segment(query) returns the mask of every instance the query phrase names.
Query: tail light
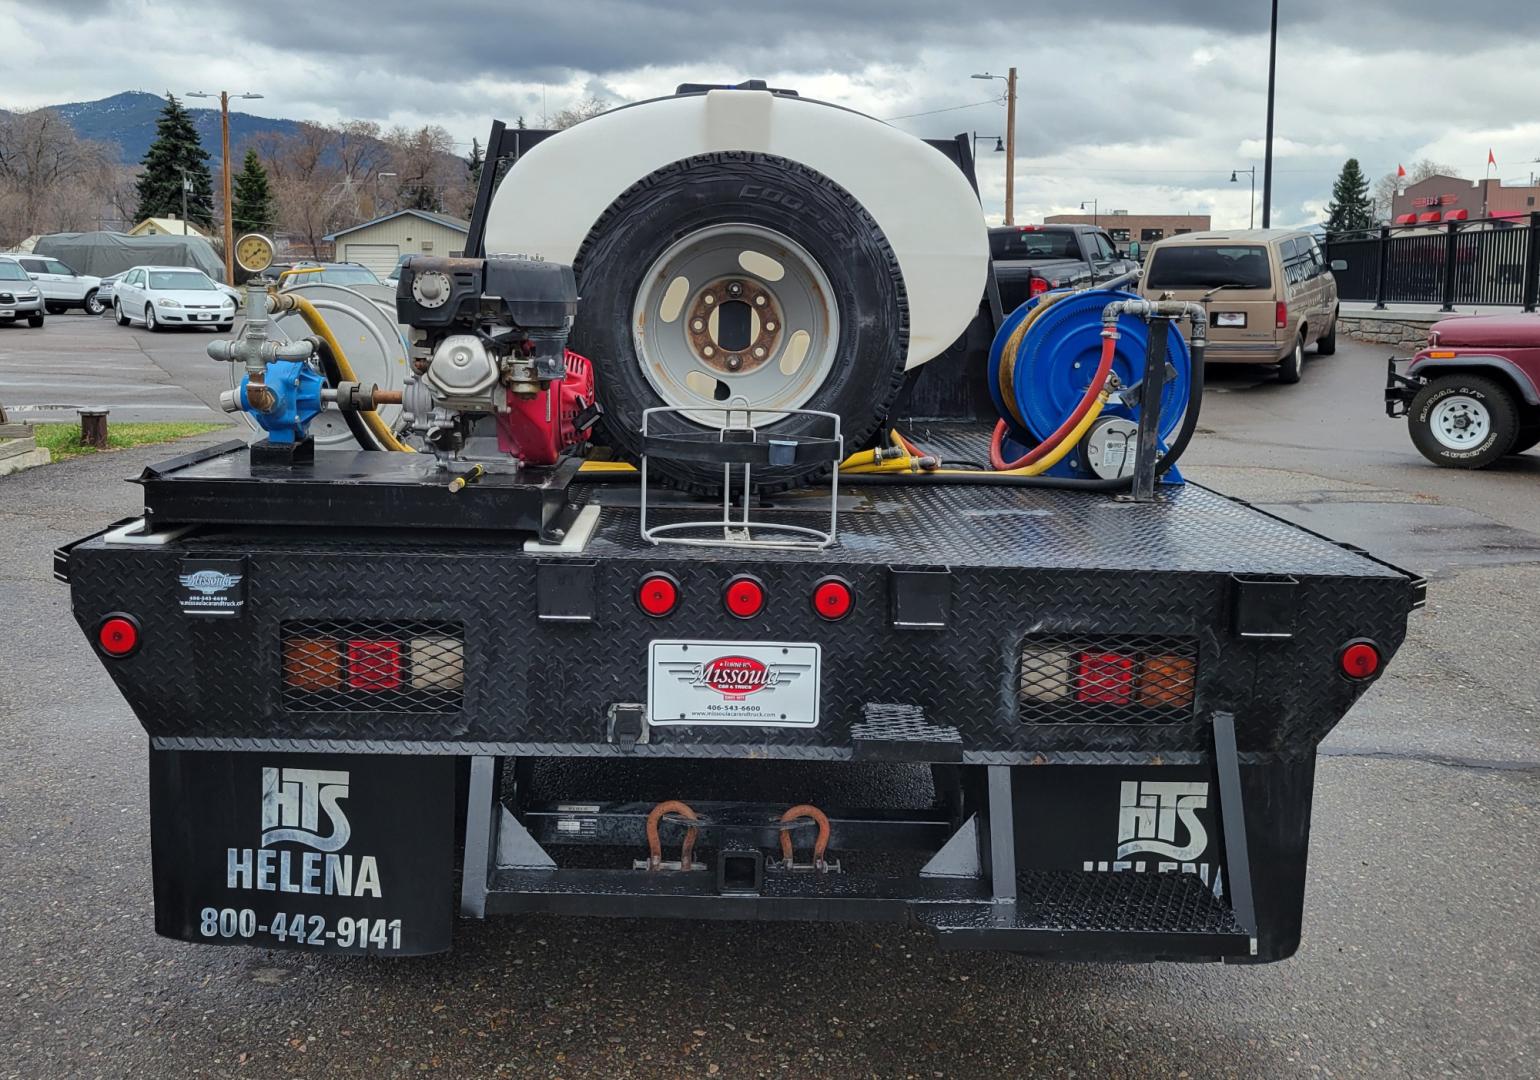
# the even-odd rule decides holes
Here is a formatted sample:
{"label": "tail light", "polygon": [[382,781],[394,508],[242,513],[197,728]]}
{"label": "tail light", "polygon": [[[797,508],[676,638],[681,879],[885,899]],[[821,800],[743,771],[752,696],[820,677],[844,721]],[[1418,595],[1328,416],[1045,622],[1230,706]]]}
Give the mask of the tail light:
{"label": "tail light", "polygon": [[1275,306],[1275,327],[1282,330],[1288,326],[1288,307],[1287,302],[1279,300]]}
{"label": "tail light", "polygon": [[398,690],[402,684],[402,646],[399,641],[377,640],[354,640],[347,643],[348,689],[377,691]]}
{"label": "tail light", "polygon": [[1029,288],[1029,296],[1036,297],[1048,291],[1050,287],[1049,282],[1044,278],[1034,276],[1030,281]]}
{"label": "tail light", "polygon": [[1160,707],[1188,707],[1193,701],[1195,682],[1195,663],[1190,657],[1163,655],[1146,657],[1141,661],[1138,682],[1138,700],[1141,705]]}
{"label": "tail light", "polygon": [[1130,657],[1116,653],[1084,652],[1079,655],[1076,684],[1076,700],[1083,703],[1121,705],[1128,704],[1131,699],[1134,679],[1134,660]]}
{"label": "tail light", "polygon": [[1181,711],[1190,711],[1195,701],[1197,653],[1180,639],[1137,638],[1098,647],[1091,642],[1068,639],[1027,641],[1021,652],[1019,697],[1025,722],[1086,722],[1090,723],[1169,722]]}
{"label": "tail light", "polygon": [[332,691],[342,686],[342,656],[340,643],[334,639],[291,638],[284,643],[283,656],[284,681],[287,686],[304,691]]}

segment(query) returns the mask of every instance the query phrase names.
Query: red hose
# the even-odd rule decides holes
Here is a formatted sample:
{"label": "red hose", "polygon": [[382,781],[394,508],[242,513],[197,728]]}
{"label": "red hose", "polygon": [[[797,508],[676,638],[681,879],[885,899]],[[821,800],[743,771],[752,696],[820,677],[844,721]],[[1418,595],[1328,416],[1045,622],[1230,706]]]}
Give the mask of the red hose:
{"label": "red hose", "polygon": [[1057,430],[1022,457],[1012,462],[1005,462],[1002,455],[1003,441],[1007,428],[1004,420],[998,421],[992,436],[990,448],[990,463],[995,470],[1006,471],[1027,467],[1048,454],[1075,429],[1093,406],[1111,371],[1118,337],[1116,327],[1111,327],[1110,331],[1104,331],[1102,348],[1099,365],[1088,386],[1085,395],[1073,412]]}

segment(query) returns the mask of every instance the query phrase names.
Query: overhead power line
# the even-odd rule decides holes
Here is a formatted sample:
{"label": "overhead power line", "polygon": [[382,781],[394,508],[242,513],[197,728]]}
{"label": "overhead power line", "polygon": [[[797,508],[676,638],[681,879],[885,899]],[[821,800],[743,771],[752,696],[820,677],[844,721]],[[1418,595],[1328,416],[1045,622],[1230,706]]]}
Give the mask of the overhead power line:
{"label": "overhead power line", "polygon": [[914,113],[882,118],[886,122],[932,115],[976,107],[987,104],[1003,104],[1004,97],[996,97],[987,100]]}

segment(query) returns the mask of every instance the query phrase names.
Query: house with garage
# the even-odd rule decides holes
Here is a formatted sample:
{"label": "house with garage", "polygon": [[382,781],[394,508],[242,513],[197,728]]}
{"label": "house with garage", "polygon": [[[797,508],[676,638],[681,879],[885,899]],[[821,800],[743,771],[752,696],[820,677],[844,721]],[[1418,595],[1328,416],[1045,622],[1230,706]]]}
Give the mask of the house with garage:
{"label": "house with garage", "polygon": [[383,278],[391,273],[402,256],[420,254],[448,256],[460,256],[463,252],[468,234],[468,222],[451,216],[417,209],[405,209],[327,235],[323,239],[334,244],[335,261],[361,263]]}

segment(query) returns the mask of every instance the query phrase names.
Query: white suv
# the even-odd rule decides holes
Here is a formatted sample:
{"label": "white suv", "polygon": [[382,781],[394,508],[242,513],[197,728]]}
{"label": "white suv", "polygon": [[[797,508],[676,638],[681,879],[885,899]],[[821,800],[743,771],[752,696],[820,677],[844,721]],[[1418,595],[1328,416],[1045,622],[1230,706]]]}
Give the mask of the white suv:
{"label": "white suv", "polygon": [[231,330],[236,314],[236,303],[231,294],[200,270],[184,267],[156,266],[135,266],[117,277],[113,291],[113,309],[118,326],[140,321],[150,331],[158,331],[168,326],[199,325],[226,331]]}
{"label": "white suv", "polygon": [[99,315],[105,308],[97,295],[101,278],[78,274],[65,264],[54,258],[35,255],[16,255],[15,258],[42,292],[48,314],[59,314],[70,308],[81,308],[89,314]]}

